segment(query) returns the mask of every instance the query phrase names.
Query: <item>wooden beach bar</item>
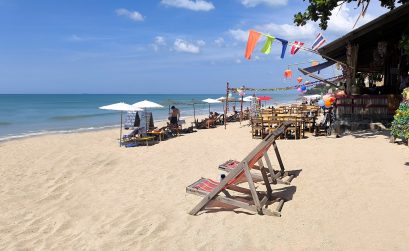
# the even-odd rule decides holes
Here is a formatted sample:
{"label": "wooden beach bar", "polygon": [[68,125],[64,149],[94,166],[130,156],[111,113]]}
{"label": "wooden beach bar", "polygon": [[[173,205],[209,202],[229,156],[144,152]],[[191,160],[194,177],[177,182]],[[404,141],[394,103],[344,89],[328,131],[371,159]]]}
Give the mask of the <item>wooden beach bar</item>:
{"label": "wooden beach bar", "polygon": [[341,66],[345,80],[344,87],[347,95],[337,98],[336,105],[336,114],[338,120],[346,122],[357,122],[363,124],[368,124],[372,122],[391,122],[394,112],[397,108],[401,99],[400,91],[401,76],[408,72],[408,56],[405,54],[400,45],[409,33],[409,4],[405,4],[356,29],[319,49],[319,53],[325,57],[329,57],[345,64]]}

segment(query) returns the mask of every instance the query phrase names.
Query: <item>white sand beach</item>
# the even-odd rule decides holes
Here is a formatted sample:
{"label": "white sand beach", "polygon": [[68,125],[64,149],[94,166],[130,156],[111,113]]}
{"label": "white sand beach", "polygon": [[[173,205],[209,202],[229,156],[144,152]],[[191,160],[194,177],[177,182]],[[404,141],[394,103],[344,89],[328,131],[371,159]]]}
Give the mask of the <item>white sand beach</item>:
{"label": "white sand beach", "polygon": [[300,175],[294,179],[286,195],[289,200],[284,205],[281,217],[257,215],[241,209],[204,213],[192,217],[187,212],[199,202],[200,198],[185,192],[185,187],[202,177],[217,179],[221,172],[216,166],[229,159],[243,159],[259,141],[250,137],[250,128],[236,123],[229,124],[226,131],[222,126],[170,139],[148,147],[144,146],[132,148],[118,147],[118,130],[42,136],[0,143],[0,250],[229,250],[409,250],[409,150],[407,146],[389,143],[386,133],[367,131],[344,136],[340,138],[308,135],[306,140],[277,140],[286,169],[302,169]]}

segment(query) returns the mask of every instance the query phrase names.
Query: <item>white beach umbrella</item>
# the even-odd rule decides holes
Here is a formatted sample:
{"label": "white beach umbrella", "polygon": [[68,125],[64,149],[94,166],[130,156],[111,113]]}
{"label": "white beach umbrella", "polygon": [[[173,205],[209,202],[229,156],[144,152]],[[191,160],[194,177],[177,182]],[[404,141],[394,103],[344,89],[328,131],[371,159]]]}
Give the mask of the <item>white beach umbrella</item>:
{"label": "white beach umbrella", "polygon": [[243,102],[253,102],[254,101],[256,97],[251,96],[247,96],[243,98]]}
{"label": "white beach umbrella", "polygon": [[215,103],[223,103],[221,101],[214,99],[209,98],[202,100],[202,101],[209,104],[209,115],[210,113],[210,104]]}
{"label": "white beach umbrella", "polygon": [[209,103],[221,103],[221,101],[214,99],[208,98],[201,101],[203,101],[203,102],[211,104]]}
{"label": "white beach umbrella", "polygon": [[[144,109],[145,113],[145,117],[146,119],[146,109],[149,108],[163,108],[163,106],[157,103],[151,101],[145,100],[132,104],[133,107],[137,108]],[[146,123],[145,128],[147,131],[148,129],[148,122],[145,118]]]}
{"label": "white beach umbrella", "polygon": [[313,95],[304,95],[303,97],[309,100],[314,99],[316,99],[319,98],[317,99],[321,98],[321,95],[317,94]]}
{"label": "white beach umbrella", "polygon": [[132,111],[141,110],[139,107],[139,109],[132,106],[123,102],[119,102],[121,103],[117,103],[109,105],[99,107],[99,109],[109,110],[122,111]]}
{"label": "white beach umbrella", "polygon": [[137,108],[123,102],[119,102],[121,103],[117,103],[109,105],[99,107],[99,109],[107,110],[120,111],[121,111],[121,116],[120,135],[120,145],[121,147],[122,133],[122,124],[123,120],[122,117],[123,111],[139,111],[143,110],[141,108]]}
{"label": "white beach umbrella", "polygon": [[151,101],[145,100],[132,104],[133,107],[145,109],[148,108],[163,108],[163,106],[157,103]]}

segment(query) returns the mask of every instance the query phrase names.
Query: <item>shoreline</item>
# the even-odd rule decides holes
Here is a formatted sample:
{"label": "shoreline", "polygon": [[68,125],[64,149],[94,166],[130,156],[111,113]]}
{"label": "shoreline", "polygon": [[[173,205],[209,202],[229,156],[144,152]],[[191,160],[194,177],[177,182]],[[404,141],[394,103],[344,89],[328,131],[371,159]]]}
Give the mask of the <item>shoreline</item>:
{"label": "shoreline", "polygon": [[[82,128],[74,129],[63,130],[49,131],[43,131],[24,133],[25,134],[12,135],[4,137],[0,137],[0,144],[7,142],[25,139],[44,136],[51,135],[77,134],[85,133],[90,132],[95,132],[109,130],[120,129],[120,123],[115,125],[111,125],[99,127]],[[155,127],[160,127],[165,126],[168,120],[164,119],[160,120],[154,120]],[[187,116],[183,117],[186,121],[186,125],[192,121],[194,116]],[[207,115],[197,115],[195,119],[202,119]],[[124,132],[129,131],[124,129],[123,129]]]}
{"label": "shoreline", "polygon": [[[39,137],[49,135],[71,134],[76,133],[80,133],[93,132],[107,130],[119,129],[120,124],[113,125],[109,125],[98,127],[85,127],[72,129],[62,130],[37,131],[7,136],[0,136],[0,144],[11,141],[24,139],[34,137]],[[163,119],[154,120],[155,127],[163,127],[168,120],[165,118]],[[289,105],[297,103],[295,100],[293,101],[284,102],[278,103],[274,103],[273,106],[278,106]],[[191,120],[193,120],[193,114],[191,115],[180,117],[186,119],[186,125],[190,124]],[[200,113],[196,115],[196,118],[202,119],[208,115],[208,113],[204,114]],[[220,110],[216,108],[215,110]]]}

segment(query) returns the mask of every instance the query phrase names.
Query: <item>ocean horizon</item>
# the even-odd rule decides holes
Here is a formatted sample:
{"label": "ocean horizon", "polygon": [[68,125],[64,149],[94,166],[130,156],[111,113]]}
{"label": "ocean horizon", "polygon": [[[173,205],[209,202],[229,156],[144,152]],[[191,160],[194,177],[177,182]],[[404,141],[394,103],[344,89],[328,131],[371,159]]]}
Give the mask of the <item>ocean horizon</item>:
{"label": "ocean horizon", "polygon": [[[165,106],[159,109],[147,109],[153,113],[153,117],[156,122],[167,120],[169,112],[169,107],[173,102],[181,112],[181,117],[189,117],[195,115],[206,115],[209,111],[209,105],[205,103],[195,104],[195,112],[192,105],[182,103],[198,102],[207,98],[218,98],[226,94],[0,94],[0,141],[54,133],[66,133],[97,130],[119,127],[120,121],[120,112],[98,109],[102,106],[120,102],[131,104],[147,99]],[[286,92],[264,93],[259,95],[263,95],[271,96],[273,100],[263,103],[268,106],[284,103],[295,102],[298,97],[297,92]],[[211,111],[223,112],[223,103],[218,104],[210,104]],[[237,109],[240,105],[239,101],[236,105]],[[244,108],[250,104],[244,103]],[[124,122],[126,119],[126,113],[124,113]],[[230,110],[234,104],[230,103]]]}

